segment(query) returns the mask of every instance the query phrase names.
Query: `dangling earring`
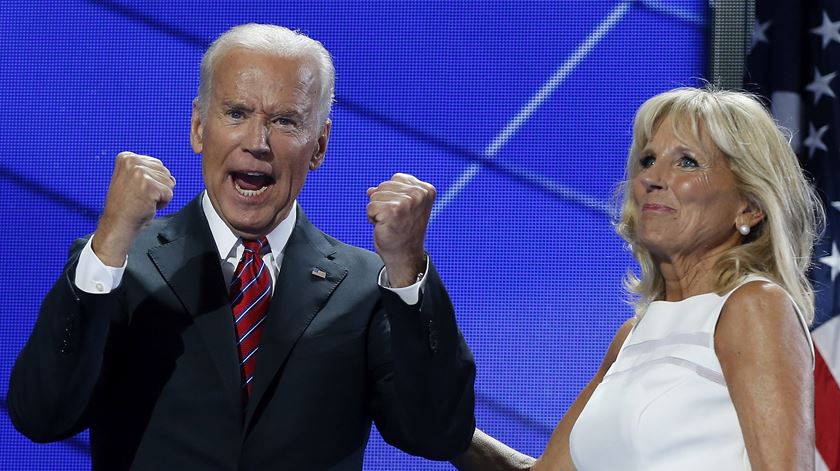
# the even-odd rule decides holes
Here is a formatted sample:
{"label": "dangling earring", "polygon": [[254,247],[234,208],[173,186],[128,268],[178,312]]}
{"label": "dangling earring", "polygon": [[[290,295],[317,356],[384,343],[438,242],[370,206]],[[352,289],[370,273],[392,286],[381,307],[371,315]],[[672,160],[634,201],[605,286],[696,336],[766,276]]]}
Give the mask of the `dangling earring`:
{"label": "dangling earring", "polygon": [[746,224],[741,224],[743,225],[738,226],[738,231],[744,236],[750,235],[749,234],[751,230],[750,226]]}

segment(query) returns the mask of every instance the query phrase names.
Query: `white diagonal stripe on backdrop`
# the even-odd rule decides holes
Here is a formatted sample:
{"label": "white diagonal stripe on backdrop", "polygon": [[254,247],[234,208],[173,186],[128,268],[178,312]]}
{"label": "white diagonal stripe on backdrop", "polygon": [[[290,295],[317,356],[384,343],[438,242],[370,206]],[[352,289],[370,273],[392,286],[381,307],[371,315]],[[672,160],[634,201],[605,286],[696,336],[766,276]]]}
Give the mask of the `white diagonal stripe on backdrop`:
{"label": "white diagonal stripe on backdrop", "polygon": [[[568,77],[580,63],[594,48],[618,23],[626,15],[635,0],[625,0],[618,4],[611,12],[587,37],[574,52],[554,73],[549,79],[517,114],[508,123],[485,149],[482,156],[491,160],[499,151],[536,111]],[[481,163],[473,163],[463,172],[455,182],[434,205],[430,219],[434,220],[439,213],[451,203],[474,178],[478,173],[481,167]]]}
{"label": "white diagonal stripe on backdrop", "polygon": [[702,15],[692,12],[674,4],[673,0],[639,0],[640,5],[658,13],[678,19],[698,27],[704,27],[706,23]]}

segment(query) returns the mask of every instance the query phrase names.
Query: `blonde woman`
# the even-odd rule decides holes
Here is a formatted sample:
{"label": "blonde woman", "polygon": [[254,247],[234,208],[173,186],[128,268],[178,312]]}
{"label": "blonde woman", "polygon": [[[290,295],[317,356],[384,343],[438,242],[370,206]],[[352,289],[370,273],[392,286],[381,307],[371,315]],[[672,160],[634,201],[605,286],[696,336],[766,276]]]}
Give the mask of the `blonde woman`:
{"label": "blonde woman", "polygon": [[535,462],[476,430],[470,450],[453,462],[459,469],[608,470],[809,470],[814,468],[813,379],[813,349],[808,329],[814,313],[813,293],[806,278],[813,244],[823,217],[821,207],[805,177],[786,138],[758,99],[743,93],[707,89],[681,88],[657,95],[643,104],[635,117],[633,142],[629,154],[618,233],[629,243],[639,264],[640,276],[628,275],[627,288],[634,296],[635,315],[618,330],[600,368],[558,424],[543,455]]}

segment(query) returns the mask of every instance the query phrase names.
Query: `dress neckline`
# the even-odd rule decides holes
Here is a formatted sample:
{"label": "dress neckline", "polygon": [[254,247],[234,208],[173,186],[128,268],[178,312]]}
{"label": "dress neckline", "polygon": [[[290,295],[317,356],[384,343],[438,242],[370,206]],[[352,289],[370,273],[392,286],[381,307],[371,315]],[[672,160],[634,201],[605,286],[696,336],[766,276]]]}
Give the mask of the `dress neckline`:
{"label": "dress neckline", "polygon": [[710,292],[702,293],[690,296],[678,301],[656,300],[649,303],[650,306],[657,305],[674,305],[697,299],[702,298],[709,296],[715,296],[719,297],[722,296],[712,291]]}

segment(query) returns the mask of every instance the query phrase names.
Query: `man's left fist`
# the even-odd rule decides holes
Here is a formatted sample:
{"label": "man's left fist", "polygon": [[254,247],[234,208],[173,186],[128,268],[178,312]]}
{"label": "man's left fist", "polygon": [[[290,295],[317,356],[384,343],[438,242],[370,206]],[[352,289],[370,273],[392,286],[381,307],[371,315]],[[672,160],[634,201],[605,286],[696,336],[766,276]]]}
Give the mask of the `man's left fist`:
{"label": "man's left fist", "polygon": [[409,286],[417,281],[417,274],[425,270],[424,251],[424,239],[436,192],[435,188],[431,184],[424,182],[409,174],[397,173],[389,180],[367,190],[370,201],[367,206],[367,215],[374,228],[374,244],[387,269],[391,287]]}

